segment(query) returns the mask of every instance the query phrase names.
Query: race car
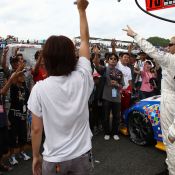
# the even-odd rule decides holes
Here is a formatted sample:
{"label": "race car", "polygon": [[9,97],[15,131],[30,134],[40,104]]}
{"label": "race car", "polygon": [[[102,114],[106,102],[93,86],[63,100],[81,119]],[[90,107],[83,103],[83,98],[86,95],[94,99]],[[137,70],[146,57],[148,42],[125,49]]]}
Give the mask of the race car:
{"label": "race car", "polygon": [[131,141],[138,145],[147,145],[154,144],[158,149],[165,150],[164,144],[163,144],[161,128],[160,123],[160,96],[154,96],[149,98],[141,100],[134,105],[128,109],[124,111],[123,115],[124,121],[127,127],[127,131]]}

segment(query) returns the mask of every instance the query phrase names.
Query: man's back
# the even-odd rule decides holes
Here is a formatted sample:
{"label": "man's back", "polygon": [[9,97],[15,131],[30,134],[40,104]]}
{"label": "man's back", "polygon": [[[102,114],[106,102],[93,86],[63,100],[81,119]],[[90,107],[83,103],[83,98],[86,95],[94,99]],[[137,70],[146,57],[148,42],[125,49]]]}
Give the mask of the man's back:
{"label": "man's back", "polygon": [[32,98],[29,104],[29,109],[32,107],[34,113],[39,116],[43,118],[43,121],[46,138],[44,145],[44,151],[43,155],[44,160],[48,161],[55,162],[63,161],[73,159],[81,155],[85,152],[91,150],[91,132],[89,128],[89,120],[88,105],[87,103],[93,88],[93,79],[92,79],[90,62],[86,59],[81,57],[78,62],[76,70],[72,72],[69,76],[51,76],[44,80],[37,83],[34,88],[32,93],[37,99],[35,102],[35,109],[32,103]]}

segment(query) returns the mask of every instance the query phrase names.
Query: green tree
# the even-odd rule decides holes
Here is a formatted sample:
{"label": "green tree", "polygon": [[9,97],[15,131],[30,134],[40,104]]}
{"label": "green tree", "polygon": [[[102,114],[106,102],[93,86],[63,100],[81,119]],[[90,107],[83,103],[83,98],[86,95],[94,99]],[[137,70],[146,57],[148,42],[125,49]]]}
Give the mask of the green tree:
{"label": "green tree", "polygon": [[159,46],[166,47],[170,41],[171,40],[159,37],[151,37],[146,40],[148,41],[154,45],[155,46]]}

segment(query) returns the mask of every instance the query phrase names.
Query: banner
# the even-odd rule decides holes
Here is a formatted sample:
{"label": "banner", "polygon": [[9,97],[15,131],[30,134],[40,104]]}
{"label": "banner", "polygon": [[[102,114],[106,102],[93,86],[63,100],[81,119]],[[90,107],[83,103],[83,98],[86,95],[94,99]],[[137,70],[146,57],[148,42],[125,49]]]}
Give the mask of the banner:
{"label": "banner", "polygon": [[146,2],[146,10],[148,11],[157,10],[173,7],[175,7],[175,0],[145,0]]}

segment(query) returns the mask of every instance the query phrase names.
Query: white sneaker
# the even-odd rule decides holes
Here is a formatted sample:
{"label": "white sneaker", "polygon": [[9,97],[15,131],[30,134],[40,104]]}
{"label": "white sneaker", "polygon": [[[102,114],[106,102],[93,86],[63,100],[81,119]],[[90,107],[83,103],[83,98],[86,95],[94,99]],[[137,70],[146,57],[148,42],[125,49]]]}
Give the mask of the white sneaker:
{"label": "white sneaker", "polygon": [[18,162],[15,157],[16,156],[12,156],[9,158],[9,162],[11,165],[15,165],[19,163]]}
{"label": "white sneaker", "polygon": [[104,138],[105,140],[109,140],[110,139],[110,135],[105,135]]}
{"label": "white sneaker", "polygon": [[114,140],[119,140],[120,139],[118,135],[115,135],[113,136]]}
{"label": "white sneaker", "polygon": [[26,161],[32,158],[25,153],[26,152],[21,152],[20,154],[20,158],[24,158],[22,159]]}

